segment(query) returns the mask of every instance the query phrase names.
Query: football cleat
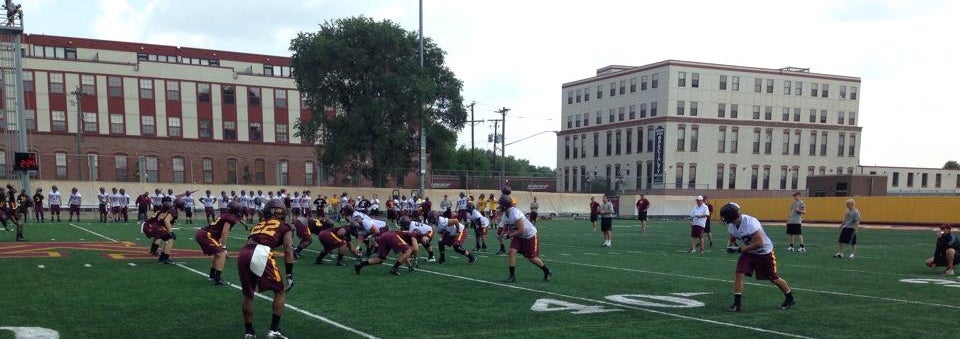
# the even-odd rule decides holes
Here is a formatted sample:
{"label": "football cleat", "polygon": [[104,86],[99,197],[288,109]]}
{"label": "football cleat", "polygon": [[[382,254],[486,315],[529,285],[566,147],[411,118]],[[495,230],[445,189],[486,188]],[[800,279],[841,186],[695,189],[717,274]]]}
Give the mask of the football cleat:
{"label": "football cleat", "polygon": [[477,260],[477,256],[475,254],[471,253],[471,254],[468,258],[468,264],[472,264],[476,262]]}
{"label": "football cleat", "polygon": [[446,261],[445,256],[440,256],[440,257],[437,261],[438,264],[442,264]]}
{"label": "football cleat", "polygon": [[799,247],[797,250],[798,253],[805,253],[806,251],[805,247]]}
{"label": "football cleat", "polygon": [[550,281],[553,275],[552,270],[547,270],[544,274],[544,281]]}
{"label": "football cleat", "polygon": [[336,262],[336,266],[345,266],[345,264],[344,260],[341,259]]}
{"label": "football cleat", "polygon": [[508,278],[503,281],[506,283],[515,283],[516,281],[516,280],[515,276],[509,276]]}
{"label": "football cleat", "polygon": [[229,285],[229,282],[226,281],[221,279],[222,280],[217,280],[213,281],[213,285],[216,286],[225,286]]}
{"label": "football cleat", "polygon": [[265,338],[270,339],[288,339],[287,337],[283,335],[278,331],[269,331],[266,336]]}
{"label": "football cleat", "polygon": [[294,255],[295,259],[301,259],[303,256],[301,252],[302,251],[294,251]]}
{"label": "football cleat", "polygon": [[736,304],[736,303],[732,305],[731,305],[728,310],[732,312],[740,312],[742,311],[742,307],[741,304]]}
{"label": "football cleat", "polygon": [[166,265],[173,265],[177,264],[173,261],[169,259],[164,259],[166,260],[161,260],[160,263]]}
{"label": "football cleat", "polygon": [[953,275],[955,274],[954,269],[948,269],[943,272],[944,275]]}
{"label": "football cleat", "polygon": [[506,251],[502,250],[500,250],[495,254],[497,255],[501,255],[506,254]]}
{"label": "football cleat", "polygon": [[789,252],[791,252],[795,251],[794,247],[793,246],[789,246],[786,250]]}
{"label": "football cleat", "polygon": [[854,253],[850,253],[852,254],[849,254],[848,258],[850,259],[854,259],[855,258],[855,254]]}
{"label": "football cleat", "polygon": [[838,252],[838,254],[837,252],[834,256],[833,254],[833,258],[842,258],[843,256],[842,254]]}
{"label": "football cleat", "polygon": [[397,269],[393,268],[388,272],[392,275],[400,275],[400,271]]}
{"label": "football cleat", "polygon": [[250,334],[248,333],[244,335],[244,339],[254,339],[257,337],[253,334]]}
{"label": "football cleat", "polygon": [[437,259],[435,258],[430,258],[426,260],[428,261],[427,262],[433,263],[437,262]]}
{"label": "football cleat", "polygon": [[356,274],[360,274],[362,267],[360,263],[358,263],[354,265],[354,269],[356,273]]}
{"label": "football cleat", "polygon": [[792,298],[787,298],[780,307],[781,310],[788,310],[796,303],[794,299]]}

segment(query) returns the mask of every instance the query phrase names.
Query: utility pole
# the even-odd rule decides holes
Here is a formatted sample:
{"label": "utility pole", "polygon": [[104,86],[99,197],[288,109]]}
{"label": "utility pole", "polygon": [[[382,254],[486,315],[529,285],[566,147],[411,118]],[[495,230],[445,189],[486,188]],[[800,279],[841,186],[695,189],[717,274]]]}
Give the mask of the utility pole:
{"label": "utility pole", "polygon": [[[474,116],[474,112],[475,102],[471,102],[470,106],[470,117],[471,119],[466,122],[470,124],[471,134],[471,166],[468,168],[476,168],[475,139],[474,133],[475,131],[475,124],[485,122],[485,120],[475,120]],[[469,169],[467,175],[467,188],[469,188]]]}
{"label": "utility pole", "polygon": [[76,161],[77,173],[77,180],[82,181],[82,167],[81,169],[82,159],[81,140],[83,111],[82,110],[82,101],[81,101],[83,94],[82,88],[78,86],[75,91],[71,92],[75,97],[77,110],[77,122],[76,145],[76,155],[77,163]]}
{"label": "utility pole", "polygon": [[[420,139],[419,162],[419,171],[418,175],[419,187],[419,194],[421,197],[425,196],[425,183],[426,161],[426,119],[422,103],[418,105],[420,116]],[[419,0],[419,60],[420,72],[422,76],[424,63],[423,21],[423,0]]]}
{"label": "utility pole", "polygon": [[496,112],[501,114],[501,158],[500,183],[501,189],[504,185],[504,175],[506,158],[505,153],[505,120],[505,116],[510,109],[504,107]]}

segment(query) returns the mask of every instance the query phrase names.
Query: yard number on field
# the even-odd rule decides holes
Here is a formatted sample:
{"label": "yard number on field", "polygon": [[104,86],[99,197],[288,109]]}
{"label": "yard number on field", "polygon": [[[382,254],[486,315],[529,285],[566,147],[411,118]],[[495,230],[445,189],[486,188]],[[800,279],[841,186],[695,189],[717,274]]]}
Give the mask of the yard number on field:
{"label": "yard number on field", "polygon": [[[703,307],[705,304],[699,301],[687,298],[689,296],[698,295],[703,293],[675,293],[675,295],[622,294],[606,296],[607,300],[621,304],[644,307],[677,308],[682,308]],[[530,310],[538,312],[545,312],[568,311],[572,314],[589,314],[621,311],[624,309],[612,308],[601,305],[587,305],[553,299],[543,298],[535,301]]]}

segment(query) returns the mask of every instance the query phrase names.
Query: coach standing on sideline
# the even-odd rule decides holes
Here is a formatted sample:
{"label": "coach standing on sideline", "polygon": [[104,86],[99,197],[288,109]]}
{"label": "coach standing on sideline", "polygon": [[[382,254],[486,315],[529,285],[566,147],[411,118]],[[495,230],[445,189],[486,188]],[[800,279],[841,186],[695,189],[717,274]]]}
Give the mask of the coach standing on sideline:
{"label": "coach standing on sideline", "polygon": [[596,231],[597,224],[596,224],[599,216],[599,212],[600,204],[595,201],[594,197],[590,197],[590,202],[589,206],[590,214],[590,220],[592,228],[592,231]]}
{"label": "coach standing on sideline", "polygon": [[740,253],[736,268],[734,284],[734,302],[729,311],[740,312],[742,308],[742,294],[744,283],[744,276],[751,276],[756,273],[756,280],[769,280],[774,284],[784,293],[785,299],[780,308],[782,310],[790,309],[795,303],[791,290],[787,282],[778,275],[775,255],[773,251],[773,243],[766,234],[761,224],[756,218],[741,214],[740,207],[735,203],[727,203],[720,210],[721,221],[727,225],[731,240],[736,239],[742,240],[744,245],[737,247],[728,247],[728,253]]}
{"label": "coach standing on sideline", "polygon": [[601,246],[604,247],[612,247],[612,220],[614,212],[614,206],[605,195],[602,199],[602,203],[599,210],[601,223],[601,229],[603,236],[604,241]]}
{"label": "coach standing on sideline", "polygon": [[641,194],[639,199],[636,204],[637,211],[638,215],[638,219],[640,227],[641,233],[644,233],[646,228],[647,212],[650,206],[649,200],[645,198],[645,195]]}
{"label": "coach standing on sideline", "polygon": [[703,196],[696,196],[696,204],[690,213],[691,225],[691,244],[688,253],[694,253],[697,245],[699,245],[699,253],[704,253],[705,249],[703,238],[703,234],[707,220],[709,216],[709,210],[704,201]]}

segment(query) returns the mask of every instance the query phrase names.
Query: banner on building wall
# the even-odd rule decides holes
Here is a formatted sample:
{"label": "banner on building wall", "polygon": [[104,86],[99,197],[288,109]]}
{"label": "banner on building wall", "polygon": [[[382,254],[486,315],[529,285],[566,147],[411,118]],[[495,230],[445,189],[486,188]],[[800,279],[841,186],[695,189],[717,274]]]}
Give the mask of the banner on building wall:
{"label": "banner on building wall", "polygon": [[654,187],[662,187],[664,178],[664,148],[665,130],[663,126],[658,126],[655,130],[655,137],[654,152],[655,156],[654,161],[653,183]]}

